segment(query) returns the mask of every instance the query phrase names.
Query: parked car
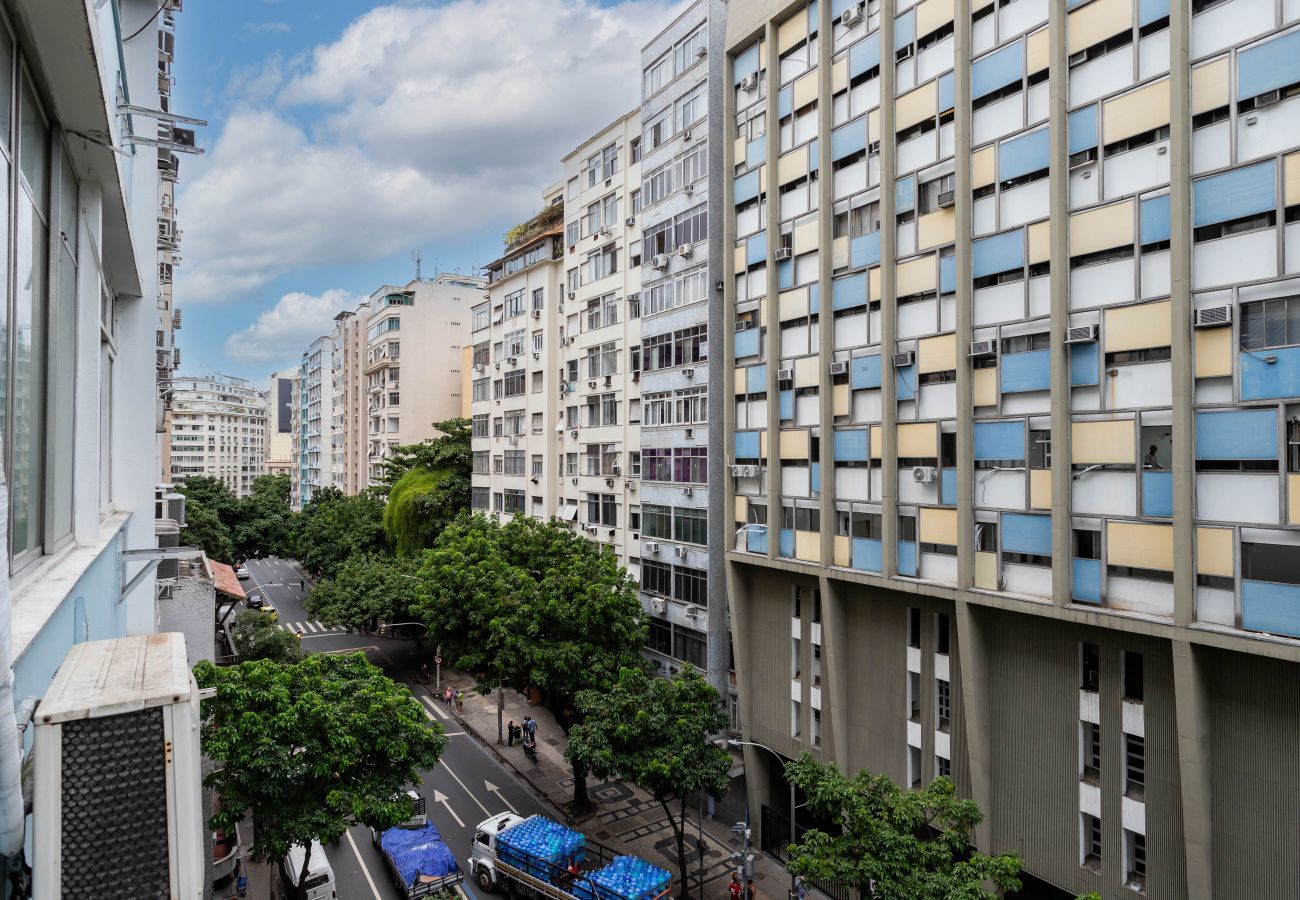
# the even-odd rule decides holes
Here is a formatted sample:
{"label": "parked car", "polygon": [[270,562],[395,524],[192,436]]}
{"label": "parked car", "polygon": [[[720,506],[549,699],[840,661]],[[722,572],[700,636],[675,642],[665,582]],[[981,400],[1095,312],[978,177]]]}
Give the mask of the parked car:
{"label": "parked car", "polygon": [[250,572],[246,567],[240,566],[236,572],[237,577],[240,581],[250,579]]}
{"label": "parked car", "polygon": [[246,597],[246,606],[250,609],[259,609],[263,608],[265,601],[261,595],[255,592],[249,592]]}

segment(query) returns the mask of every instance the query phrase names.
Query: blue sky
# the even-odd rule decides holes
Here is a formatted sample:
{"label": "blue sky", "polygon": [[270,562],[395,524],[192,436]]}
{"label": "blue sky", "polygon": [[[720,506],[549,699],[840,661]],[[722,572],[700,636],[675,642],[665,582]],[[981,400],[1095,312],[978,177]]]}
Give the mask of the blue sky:
{"label": "blue sky", "polygon": [[296,361],[296,350],[329,329],[333,314],[385,283],[404,282],[415,275],[410,252],[421,248],[426,276],[438,270],[466,272],[498,255],[501,234],[540,207],[541,191],[561,176],[561,158],[592,133],[637,103],[640,45],[673,17],[676,4],[660,0],[462,0],[380,3],[351,0],[195,0],[178,18],[174,109],[211,122],[199,135],[207,155],[183,158],[178,203],[184,235],[175,295],[186,321],[178,336],[186,373],[221,371],[257,379]]}

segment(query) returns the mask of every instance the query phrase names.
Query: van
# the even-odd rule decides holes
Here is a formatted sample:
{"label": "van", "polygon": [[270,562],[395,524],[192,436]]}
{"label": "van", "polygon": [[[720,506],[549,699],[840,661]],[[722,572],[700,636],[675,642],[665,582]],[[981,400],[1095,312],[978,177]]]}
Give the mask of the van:
{"label": "van", "polygon": [[[322,845],[318,841],[312,840],[309,867],[306,879],[301,886],[305,893],[306,900],[337,900],[335,877]],[[304,860],[304,848],[300,845],[294,845],[284,861],[291,882],[297,887]]]}

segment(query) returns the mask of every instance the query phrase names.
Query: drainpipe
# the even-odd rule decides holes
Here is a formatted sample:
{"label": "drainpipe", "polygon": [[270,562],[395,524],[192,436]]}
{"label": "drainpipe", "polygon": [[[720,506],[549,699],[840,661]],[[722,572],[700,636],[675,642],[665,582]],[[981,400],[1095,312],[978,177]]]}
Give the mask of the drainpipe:
{"label": "drainpipe", "polygon": [[[0,853],[7,857],[15,856],[22,851],[24,836],[24,808],[21,785],[21,747],[13,696],[11,598],[7,572],[0,575]],[[0,548],[7,547],[8,513],[8,498],[7,485],[0,473]]]}

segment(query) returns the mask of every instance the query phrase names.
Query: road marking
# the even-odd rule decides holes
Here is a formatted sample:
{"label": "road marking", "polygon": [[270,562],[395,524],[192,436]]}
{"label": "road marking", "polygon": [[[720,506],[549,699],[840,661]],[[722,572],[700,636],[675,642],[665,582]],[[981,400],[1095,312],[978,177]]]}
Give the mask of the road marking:
{"label": "road marking", "polygon": [[313,633],[317,633],[322,629],[318,629],[316,625],[311,621],[307,621],[303,623],[303,627],[308,631]]}
{"label": "road marking", "polygon": [[349,830],[345,832],[346,837],[359,864],[366,881],[371,890],[375,900],[383,900],[360,854],[356,844]]}
{"label": "road marking", "polygon": [[440,803],[444,805],[447,810],[453,817],[460,827],[464,828],[465,824],[451,806],[448,797],[435,789],[434,796],[435,803]]}
{"label": "road marking", "polygon": [[318,620],[314,620],[314,624],[323,632],[327,631],[332,632],[341,631],[341,629],[329,628],[321,624]]}
{"label": "road marking", "polygon": [[340,649],[321,651],[312,651],[324,655],[342,655],[373,650],[377,652],[378,648],[372,645],[368,645],[361,647],[353,647]]}
{"label": "road marking", "polygon": [[494,814],[488,810],[472,791],[471,792],[461,779],[456,774],[444,758],[439,760],[453,778],[462,788],[469,797],[482,809],[485,816],[490,817]]}
{"label": "road marking", "polygon": [[449,717],[436,702],[435,702],[427,695],[422,694],[417,696],[442,719],[446,721]]}
{"label": "road marking", "polygon": [[497,797],[506,807],[510,812],[515,813],[514,809],[505,797],[501,793],[498,787],[485,779],[484,781],[486,790],[490,793],[494,793]]}
{"label": "road marking", "polygon": [[430,710],[423,706],[420,707],[426,716],[430,721],[435,721],[435,718],[433,714]]}

